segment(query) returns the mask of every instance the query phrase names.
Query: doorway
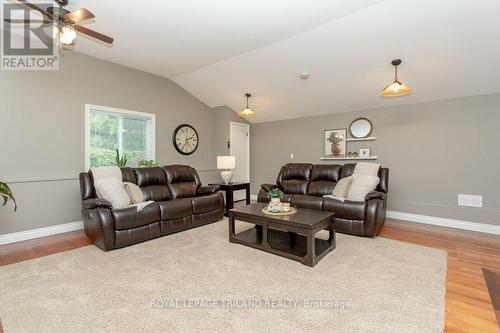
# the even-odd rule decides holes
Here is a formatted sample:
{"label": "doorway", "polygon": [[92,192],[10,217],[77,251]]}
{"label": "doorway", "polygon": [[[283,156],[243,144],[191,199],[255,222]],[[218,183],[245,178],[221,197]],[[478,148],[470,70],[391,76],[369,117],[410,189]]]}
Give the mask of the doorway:
{"label": "doorway", "polygon": [[[235,156],[236,166],[233,172],[233,182],[249,182],[250,178],[250,128],[249,124],[230,121],[230,155]],[[234,201],[245,200],[245,190],[234,192]]]}

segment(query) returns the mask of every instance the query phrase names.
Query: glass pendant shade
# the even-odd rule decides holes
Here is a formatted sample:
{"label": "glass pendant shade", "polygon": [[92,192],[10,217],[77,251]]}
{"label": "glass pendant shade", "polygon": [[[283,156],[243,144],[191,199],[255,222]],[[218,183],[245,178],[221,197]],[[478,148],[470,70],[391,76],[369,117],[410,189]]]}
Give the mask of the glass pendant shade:
{"label": "glass pendant shade", "polygon": [[398,81],[394,81],[394,82],[390,84],[383,89],[381,93],[381,96],[388,97],[402,96],[407,95],[412,93],[412,88],[409,86]]}
{"label": "glass pendant shade", "polygon": [[380,95],[384,97],[394,97],[407,95],[412,93],[412,88],[409,86],[403,83],[398,80],[398,70],[397,66],[401,64],[402,61],[400,59],[396,59],[392,61],[392,64],[395,68],[395,74],[394,81],[385,87],[382,91]]}
{"label": "glass pendant shade", "polygon": [[245,118],[249,118],[256,117],[256,112],[249,108],[244,108],[244,109],[240,111],[239,116]]}
{"label": "glass pendant shade", "polygon": [[247,93],[245,95],[247,99],[247,103],[246,107],[242,110],[240,111],[239,116],[243,118],[251,118],[256,117],[256,112],[249,107],[248,100],[251,96],[251,94]]}

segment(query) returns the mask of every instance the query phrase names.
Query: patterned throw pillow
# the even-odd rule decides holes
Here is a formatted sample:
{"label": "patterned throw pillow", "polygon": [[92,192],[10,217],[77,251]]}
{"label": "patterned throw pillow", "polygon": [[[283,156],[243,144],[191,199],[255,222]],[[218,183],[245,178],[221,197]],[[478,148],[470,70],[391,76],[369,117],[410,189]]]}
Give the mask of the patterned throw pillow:
{"label": "patterned throw pillow", "polygon": [[133,204],[136,204],[144,202],[144,196],[141,189],[135,184],[127,182],[124,183],[124,184],[126,192],[127,192],[130,199]]}
{"label": "patterned throw pillow", "polygon": [[352,182],[352,177],[347,177],[340,179],[337,183],[332,194],[335,197],[339,198],[343,198],[347,197],[348,192]]}

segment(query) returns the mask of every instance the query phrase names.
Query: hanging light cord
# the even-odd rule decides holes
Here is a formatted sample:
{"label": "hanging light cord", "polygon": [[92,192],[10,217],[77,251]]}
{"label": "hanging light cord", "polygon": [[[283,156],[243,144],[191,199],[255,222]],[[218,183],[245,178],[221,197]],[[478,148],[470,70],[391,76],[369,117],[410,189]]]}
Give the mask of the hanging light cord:
{"label": "hanging light cord", "polygon": [[395,69],[395,81],[398,81],[398,67],[396,64]]}

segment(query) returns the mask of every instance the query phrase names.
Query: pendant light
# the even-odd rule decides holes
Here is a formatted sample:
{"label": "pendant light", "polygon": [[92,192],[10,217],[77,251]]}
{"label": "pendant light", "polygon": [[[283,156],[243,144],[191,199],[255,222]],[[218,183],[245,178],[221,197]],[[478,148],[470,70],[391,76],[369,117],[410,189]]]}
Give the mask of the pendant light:
{"label": "pendant light", "polygon": [[394,59],[391,63],[395,68],[395,74],[394,81],[385,87],[382,91],[380,95],[384,97],[391,97],[402,96],[407,95],[412,93],[412,88],[406,84],[402,83],[398,80],[398,73],[397,66],[398,66],[403,62],[399,59]]}
{"label": "pendant light", "polygon": [[246,107],[242,110],[240,111],[239,116],[243,118],[251,118],[256,117],[256,112],[250,108],[249,107],[249,99],[251,96],[251,94],[247,93],[245,95],[247,100]]}

